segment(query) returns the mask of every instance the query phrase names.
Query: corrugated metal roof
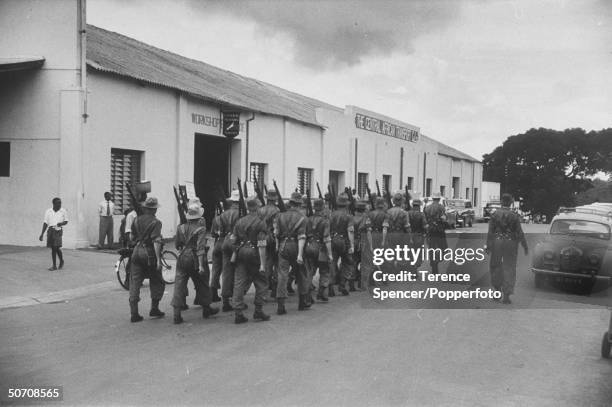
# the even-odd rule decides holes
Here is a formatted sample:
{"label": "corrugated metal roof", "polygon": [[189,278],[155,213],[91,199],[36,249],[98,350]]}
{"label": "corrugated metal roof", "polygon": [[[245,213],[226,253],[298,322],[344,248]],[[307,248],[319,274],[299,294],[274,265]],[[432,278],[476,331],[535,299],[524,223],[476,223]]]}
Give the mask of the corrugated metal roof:
{"label": "corrugated metal roof", "polygon": [[191,59],[163,50],[111,31],[87,25],[87,64],[94,69],[119,75],[178,90],[197,97],[250,111],[260,112],[289,118],[305,123],[322,127],[316,120],[315,109],[321,107],[343,110],[323,102],[297,94],[258,80],[242,76],[210,65],[203,62]]}

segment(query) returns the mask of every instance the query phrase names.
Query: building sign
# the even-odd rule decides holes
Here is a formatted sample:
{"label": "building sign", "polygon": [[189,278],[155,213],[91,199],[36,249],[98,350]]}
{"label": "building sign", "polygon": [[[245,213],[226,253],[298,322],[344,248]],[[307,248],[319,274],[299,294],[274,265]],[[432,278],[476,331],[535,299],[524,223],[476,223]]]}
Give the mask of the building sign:
{"label": "building sign", "polygon": [[223,112],[223,124],[222,132],[226,137],[231,138],[236,137],[239,133],[240,129],[240,125],[239,121],[240,113],[238,112]]}
{"label": "building sign", "polygon": [[[214,117],[209,115],[193,113],[191,115],[193,125],[212,127],[218,129],[219,129],[221,121],[219,117]],[[244,131],[245,127],[245,123],[239,123],[239,132]]]}
{"label": "building sign", "polygon": [[392,137],[412,142],[417,142],[419,138],[418,131],[395,125],[385,121],[360,114],[355,114],[355,123],[357,128],[382,134]]}

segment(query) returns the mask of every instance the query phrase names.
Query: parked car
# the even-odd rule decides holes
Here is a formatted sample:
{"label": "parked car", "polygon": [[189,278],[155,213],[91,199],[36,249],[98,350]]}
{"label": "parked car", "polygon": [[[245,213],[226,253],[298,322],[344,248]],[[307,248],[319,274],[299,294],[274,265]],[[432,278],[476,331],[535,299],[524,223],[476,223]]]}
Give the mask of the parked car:
{"label": "parked car", "polygon": [[536,287],[540,288],[547,279],[555,282],[578,284],[588,292],[596,286],[608,288],[612,282],[612,210],[604,209],[600,207],[583,206],[574,208],[560,208],[557,215],[552,219],[549,232],[543,241],[535,246],[532,262],[532,271],[534,275]]}
{"label": "parked car", "polygon": [[456,214],[455,218],[455,223],[457,227],[467,226],[472,227],[475,217],[475,213],[470,200],[462,199],[450,199],[446,202],[450,211],[451,208]]}
{"label": "parked car", "polygon": [[501,202],[495,201],[491,202],[488,202],[483,209],[483,217],[486,223],[490,220],[491,216],[497,209],[501,208]]}

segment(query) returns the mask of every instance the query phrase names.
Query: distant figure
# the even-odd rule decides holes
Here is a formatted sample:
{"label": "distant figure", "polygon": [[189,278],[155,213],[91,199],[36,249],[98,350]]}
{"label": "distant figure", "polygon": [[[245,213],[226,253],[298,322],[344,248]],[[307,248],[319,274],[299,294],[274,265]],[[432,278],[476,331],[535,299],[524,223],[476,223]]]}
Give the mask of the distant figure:
{"label": "distant figure", "polygon": [[528,253],[528,248],[518,215],[510,209],[513,199],[511,195],[507,194],[503,194],[501,198],[502,206],[490,217],[486,250],[491,254],[490,263],[491,282],[494,289],[503,293],[503,303],[507,304],[511,304],[510,295],[513,294],[516,279],[516,268],[518,247],[519,241],[523,248],[526,256]]}
{"label": "distant figure", "polygon": [[61,199],[56,197],[52,201],[53,207],[48,209],[45,213],[42,229],[39,239],[42,242],[45,231],[47,231],[47,247],[51,248],[52,258],[52,266],[47,270],[57,270],[56,262],[57,256],[60,259],[59,269],[63,269],[64,263],[63,254],[61,250],[62,244],[63,227],[68,223],[67,213],[65,209],[61,207]]}
{"label": "distant figure", "polygon": [[[429,249],[439,249],[443,252],[448,246],[445,233],[446,221],[446,216],[444,207],[440,204],[441,194],[439,193],[433,193],[432,198],[433,202],[424,209],[425,218],[428,226],[427,233],[427,244]],[[438,264],[442,259],[434,253],[429,260],[433,274],[439,274]]]}
{"label": "distant figure", "polygon": [[108,248],[110,248],[113,243],[113,216],[115,205],[111,200],[112,196],[109,192],[105,192],[104,195],[105,200],[99,203],[98,212],[100,220],[99,225],[99,236],[98,249],[102,249],[104,246],[104,242],[107,238]]}

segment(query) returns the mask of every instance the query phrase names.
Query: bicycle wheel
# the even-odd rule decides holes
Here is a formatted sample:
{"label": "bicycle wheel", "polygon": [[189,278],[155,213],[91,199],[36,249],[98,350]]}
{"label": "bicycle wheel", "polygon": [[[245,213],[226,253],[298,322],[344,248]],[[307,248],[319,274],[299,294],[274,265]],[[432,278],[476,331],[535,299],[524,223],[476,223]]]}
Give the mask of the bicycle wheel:
{"label": "bicycle wheel", "polygon": [[116,271],[117,278],[120,284],[125,290],[129,290],[129,276],[130,278],[128,267],[129,269],[129,257],[121,257],[116,263],[115,267]]}
{"label": "bicycle wheel", "polygon": [[161,260],[162,264],[162,278],[166,284],[173,284],[175,281],[176,270],[178,258],[177,254],[168,250],[162,252]]}

